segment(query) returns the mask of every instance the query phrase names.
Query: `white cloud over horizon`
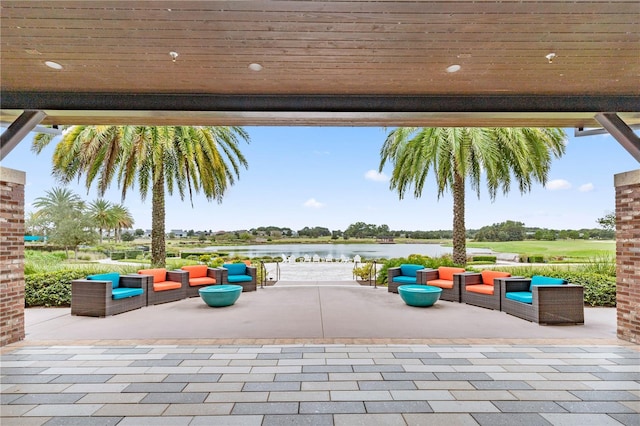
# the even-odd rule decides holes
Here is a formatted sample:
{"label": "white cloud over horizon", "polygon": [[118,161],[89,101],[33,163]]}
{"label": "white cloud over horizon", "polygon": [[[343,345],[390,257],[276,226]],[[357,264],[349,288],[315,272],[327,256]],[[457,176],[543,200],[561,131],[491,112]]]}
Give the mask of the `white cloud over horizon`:
{"label": "white cloud over horizon", "polygon": [[570,182],[564,179],[555,179],[550,181],[546,183],[546,188],[551,191],[560,190],[567,190],[571,188],[572,186]]}
{"label": "white cloud over horizon", "polygon": [[303,205],[304,207],[313,208],[320,208],[324,207],[325,204],[317,201],[315,198],[310,198],[310,199],[306,201]]}
{"label": "white cloud over horizon", "polygon": [[594,185],[591,183],[587,183],[582,185],[577,189],[581,192],[589,192],[594,190]]}
{"label": "white cloud over horizon", "polygon": [[378,182],[385,182],[389,180],[389,177],[385,174],[383,172],[379,172],[373,169],[367,171],[364,175],[365,179]]}

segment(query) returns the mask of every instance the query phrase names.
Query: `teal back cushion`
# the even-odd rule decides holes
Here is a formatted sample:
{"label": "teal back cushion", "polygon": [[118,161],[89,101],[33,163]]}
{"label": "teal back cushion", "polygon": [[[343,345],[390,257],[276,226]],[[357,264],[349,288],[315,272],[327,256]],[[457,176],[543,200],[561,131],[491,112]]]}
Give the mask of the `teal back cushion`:
{"label": "teal back cushion", "polygon": [[111,281],[112,283],[112,288],[118,288],[120,278],[120,274],[116,272],[111,272],[109,273],[97,274],[88,276],[87,279],[92,280],[107,281]]}
{"label": "teal back cushion", "polygon": [[543,276],[535,275],[531,278],[530,287],[531,292],[531,287],[535,286],[544,285],[561,285],[566,283],[566,280],[559,278],[555,278]]}
{"label": "teal back cushion", "polygon": [[223,267],[228,270],[228,275],[242,275],[246,274],[246,265],[243,263],[234,263],[232,264],[223,264]]}
{"label": "teal back cushion", "polygon": [[413,277],[417,277],[417,271],[425,268],[425,267],[421,265],[409,264],[403,264],[400,266],[401,274],[401,275],[406,276]]}

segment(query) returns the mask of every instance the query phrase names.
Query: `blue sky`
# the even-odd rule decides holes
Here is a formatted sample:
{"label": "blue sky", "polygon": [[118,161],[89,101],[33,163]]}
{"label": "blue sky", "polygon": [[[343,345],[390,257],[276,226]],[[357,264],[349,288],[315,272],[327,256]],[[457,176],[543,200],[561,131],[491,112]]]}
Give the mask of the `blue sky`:
{"label": "blue sky", "polygon": [[[378,175],[379,151],[386,136],[385,129],[365,127],[245,127],[252,140],[241,148],[250,166],[227,193],[222,203],[209,202],[201,195],[195,195],[192,207],[188,199],[181,201],[178,196],[167,198],[166,229],[235,230],[274,225],[298,230],[304,227],[322,226],[334,230],[343,230],[357,221],[379,225],[386,224],[393,230],[432,230],[452,228],[452,201],[449,193],[438,199],[432,175],[420,199],[413,199],[412,191],[402,202],[389,188],[390,166]],[[479,201],[472,190],[467,190],[466,213],[467,228],[476,228],[508,220],[520,221],[530,226],[564,229],[597,228],[596,219],[615,209],[614,174],[638,169],[639,165],[611,136],[604,135],[574,138],[572,129],[567,129],[568,143],[565,155],[553,162],[546,188],[536,185],[530,193],[521,195],[515,186],[507,196],[499,194],[493,203],[483,187]],[[2,166],[27,172],[26,211],[32,211],[33,200],[58,184],[50,177],[51,157],[56,140],[39,156],[30,152],[30,135],[3,160]],[[136,228],[150,229],[151,225],[151,196],[143,203],[136,191],[130,191],[124,203],[132,213]],[[94,201],[98,194],[93,186],[88,194],[83,185],[74,184],[68,186],[87,201]],[[121,202],[119,189],[114,185],[104,198],[114,202]]]}

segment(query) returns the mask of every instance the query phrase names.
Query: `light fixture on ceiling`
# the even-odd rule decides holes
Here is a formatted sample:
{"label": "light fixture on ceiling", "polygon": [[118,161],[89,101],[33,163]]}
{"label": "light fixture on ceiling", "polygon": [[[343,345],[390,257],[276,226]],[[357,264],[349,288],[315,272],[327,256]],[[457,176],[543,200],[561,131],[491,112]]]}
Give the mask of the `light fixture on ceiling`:
{"label": "light fixture on ceiling", "polygon": [[172,61],[173,62],[175,63],[177,58],[179,55],[178,53],[174,51],[170,51],[169,53],[170,57],[171,55]]}
{"label": "light fixture on ceiling", "polygon": [[56,62],[52,61],[45,61],[44,64],[48,67],[56,70],[60,70],[64,67],[60,64]]}
{"label": "light fixture on ceiling", "polygon": [[545,56],[549,63],[551,64],[556,57],[557,55],[555,53],[551,52]]}
{"label": "light fixture on ceiling", "polygon": [[461,68],[461,66],[457,64],[453,64],[446,68],[446,71],[449,73],[453,73],[458,72]]}
{"label": "light fixture on ceiling", "polygon": [[257,63],[253,63],[249,64],[248,68],[253,71],[258,72],[262,70],[263,68],[263,66],[261,64]]}

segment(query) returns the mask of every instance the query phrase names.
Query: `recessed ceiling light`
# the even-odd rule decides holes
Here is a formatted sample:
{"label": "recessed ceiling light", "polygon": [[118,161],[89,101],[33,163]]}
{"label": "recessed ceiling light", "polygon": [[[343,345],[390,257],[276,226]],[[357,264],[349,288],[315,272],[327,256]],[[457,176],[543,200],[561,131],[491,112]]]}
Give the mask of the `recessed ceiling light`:
{"label": "recessed ceiling light", "polygon": [[47,67],[57,70],[59,70],[63,69],[63,66],[60,64],[56,62],[52,61],[46,61],[44,62]]}
{"label": "recessed ceiling light", "polygon": [[261,64],[257,63],[251,63],[248,67],[250,70],[255,71],[257,72],[262,70],[263,68],[263,66]]}
{"label": "recessed ceiling light", "polygon": [[457,64],[455,64],[446,68],[446,71],[449,73],[453,73],[458,72],[461,68],[461,66]]}
{"label": "recessed ceiling light", "polygon": [[548,63],[552,63],[553,61],[556,57],[557,56],[556,53],[551,52],[545,56],[548,61]]}

